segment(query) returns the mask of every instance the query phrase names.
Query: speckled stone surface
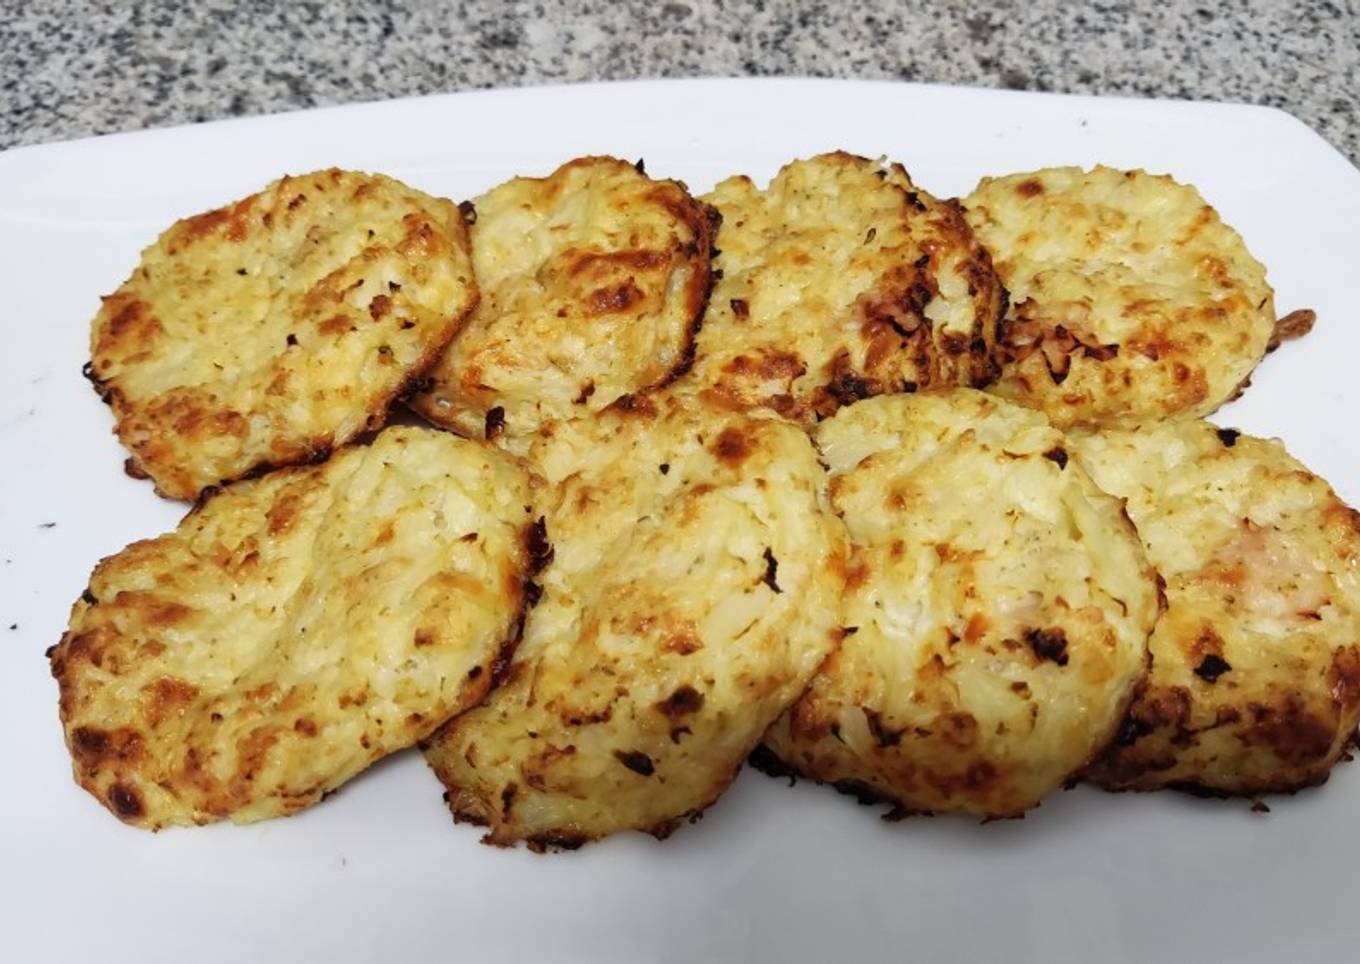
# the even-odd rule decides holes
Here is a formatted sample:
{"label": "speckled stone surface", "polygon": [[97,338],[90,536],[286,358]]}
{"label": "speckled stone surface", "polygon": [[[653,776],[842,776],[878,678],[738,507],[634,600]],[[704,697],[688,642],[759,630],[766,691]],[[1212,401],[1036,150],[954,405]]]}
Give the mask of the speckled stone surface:
{"label": "speckled stone surface", "polygon": [[798,2],[711,0],[680,2],[302,2],[2,0],[0,9],[0,147],[297,108],[464,89],[600,79],[767,74],[886,78],[1037,90],[1223,100],[1280,106],[1307,122],[1355,161],[1360,159],[1360,0],[1273,2],[1266,0],[1170,0],[1084,3],[1044,0],[990,3]]}

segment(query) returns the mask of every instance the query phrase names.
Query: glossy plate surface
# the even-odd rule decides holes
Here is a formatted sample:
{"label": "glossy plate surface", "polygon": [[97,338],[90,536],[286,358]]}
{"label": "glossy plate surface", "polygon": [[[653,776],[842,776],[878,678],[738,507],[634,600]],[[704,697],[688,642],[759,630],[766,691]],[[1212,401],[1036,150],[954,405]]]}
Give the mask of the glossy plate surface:
{"label": "glossy plate surface", "polygon": [[1249,392],[1215,419],[1257,434],[1278,436],[1352,504],[1360,501],[1360,441],[1352,422],[1360,402],[1356,229],[1360,222],[1360,172],[1297,120],[1265,108],[1112,100],[876,83],[778,80],[657,82],[473,93],[315,111],[21,149],[0,155],[0,275],[5,293],[0,360],[0,718],[0,956],[15,961],[491,960],[696,961],[765,959],[958,961],[1352,960],[1360,943],[1353,876],[1360,863],[1360,765],[1342,766],[1325,789],[1269,801],[1273,812],[1177,795],[1109,795],[1085,788],[1058,794],[1025,820],[984,825],[942,817],[885,824],[847,798],[805,783],[793,789],[750,770],[704,819],[663,844],[633,834],[556,857],[481,847],[477,828],[451,825],[437,783],[414,752],[389,760],[302,816],[259,824],[149,834],[123,827],[72,782],[43,650],[56,641],[94,563],[129,542],[172,528],[184,510],[124,475],[108,412],[79,374],[98,297],[123,281],[142,247],[172,220],[251,192],[279,174],[333,165],[381,171],[454,199],[472,196],[514,174],[541,174],[585,152],[646,158],[649,174],[683,178],[697,193],[731,172],[766,179],[787,159],[836,148],[900,159],[922,186],[943,197],[968,192],[979,176],[1060,164],[1139,166],[1195,183],[1268,267],[1280,312],[1311,306],[1320,317],[1314,334],[1267,359]]}

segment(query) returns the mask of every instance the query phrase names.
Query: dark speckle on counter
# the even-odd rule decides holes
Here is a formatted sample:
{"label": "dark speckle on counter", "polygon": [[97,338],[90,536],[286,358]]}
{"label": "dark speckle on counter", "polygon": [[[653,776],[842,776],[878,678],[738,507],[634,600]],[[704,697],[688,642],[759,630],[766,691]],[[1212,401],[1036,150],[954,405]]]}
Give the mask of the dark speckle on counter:
{"label": "dark speckle on counter", "polygon": [[793,3],[737,0],[536,2],[469,0],[460,3],[240,2],[28,0],[0,5],[0,147],[213,119],[436,92],[585,80],[756,74],[884,78],[1033,90],[1234,101],[1282,107],[1302,119],[1356,161],[1360,157],[1360,0],[1172,0],[1087,4],[1054,0],[906,5],[886,0]]}

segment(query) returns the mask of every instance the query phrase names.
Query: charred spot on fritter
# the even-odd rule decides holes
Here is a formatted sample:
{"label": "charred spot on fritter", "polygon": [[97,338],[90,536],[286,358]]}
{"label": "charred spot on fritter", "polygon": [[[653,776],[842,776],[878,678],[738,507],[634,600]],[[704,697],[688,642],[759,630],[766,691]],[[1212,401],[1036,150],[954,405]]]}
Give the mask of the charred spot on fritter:
{"label": "charred spot on fritter", "polygon": [[1061,667],[1068,664],[1067,640],[1065,631],[1060,627],[1042,629],[1036,628],[1026,629],[1023,634],[1025,642],[1039,660],[1052,662]]}
{"label": "charred spot on fritter", "polygon": [[637,750],[616,750],[613,755],[623,766],[641,776],[648,777],[652,776],[655,771],[652,759],[646,754]]}
{"label": "charred spot on fritter", "polygon": [[1143,737],[1148,735],[1154,731],[1155,727],[1131,713],[1122,721],[1116,735],[1114,742],[1116,746],[1130,746]]}
{"label": "charred spot on fritter", "polygon": [[658,711],[669,718],[677,719],[699,711],[704,703],[704,695],[688,684],[683,684],[657,704]]}
{"label": "charred spot on fritter", "polygon": [[771,549],[766,547],[763,554],[763,558],[765,562],[765,568],[762,582],[778,595],[782,590],[777,582],[778,562]]}
{"label": "charred spot on fritter", "polygon": [[120,783],[111,785],[109,792],[109,802],[116,815],[125,820],[136,820],[144,815],[143,805],[139,793],[133,788]]}
{"label": "charred spot on fritter", "polygon": [[527,534],[527,548],[530,564],[530,571],[534,573],[540,572],[550,564],[554,557],[554,548],[549,540],[547,528],[546,517],[540,516],[529,528]]}
{"label": "charred spot on fritter", "polygon": [[1214,683],[1223,674],[1229,672],[1232,668],[1229,663],[1217,654],[1210,653],[1204,656],[1194,670],[1195,675],[1209,683]]}
{"label": "charred spot on fritter", "polygon": [[768,776],[775,778],[788,778],[790,787],[794,785],[799,775],[797,771],[787,765],[764,744],[760,744],[751,753],[748,758],[749,765]]}
{"label": "charred spot on fritter", "polygon": [[654,417],[658,414],[654,401],[644,395],[630,393],[619,396],[609,407],[611,410],[648,417]]}
{"label": "charred spot on fritter", "polygon": [[717,458],[723,462],[734,467],[741,465],[751,453],[750,443],[740,428],[729,426],[723,429],[713,444],[712,449]]}
{"label": "charred spot on fritter", "polygon": [[488,441],[493,440],[502,434],[505,424],[505,411],[503,407],[495,406],[488,410],[485,417],[484,436]]}
{"label": "charred spot on fritter", "polygon": [[532,836],[526,840],[526,845],[531,852],[538,853],[544,853],[550,850],[563,851],[573,851],[579,849],[589,842],[590,838],[582,834],[578,834],[565,831],[550,831]]}
{"label": "charred spot on fritter", "polygon": [[876,745],[881,748],[896,746],[900,743],[905,730],[901,728],[893,729],[886,725],[881,714],[871,709],[866,708],[862,710],[870,732],[874,739]]}

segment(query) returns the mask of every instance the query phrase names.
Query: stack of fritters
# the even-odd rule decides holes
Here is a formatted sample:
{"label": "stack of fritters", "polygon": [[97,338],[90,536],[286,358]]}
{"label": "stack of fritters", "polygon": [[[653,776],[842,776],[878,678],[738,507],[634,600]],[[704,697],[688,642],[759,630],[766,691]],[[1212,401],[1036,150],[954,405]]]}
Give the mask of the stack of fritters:
{"label": "stack of fritters", "polygon": [[[664,836],[714,802],[754,750],[763,767],[807,776],[904,811],[1018,816],[1082,773],[1107,788],[1185,786],[1248,795],[1322,782],[1360,718],[1360,517],[1280,448],[1198,420],[1243,389],[1266,350],[1312,325],[1306,311],[1277,321],[1264,270],[1194,189],[1138,171],[1057,169],[986,180],[963,202],[934,199],[898,165],[834,152],[789,164],[764,188],[735,176],[703,199],[616,158],[582,157],[541,178],[518,177],[461,206],[377,176],[331,171],[278,181],[256,196],[172,226],[95,318],[89,374],[113,410],[132,474],[149,475],[162,495],[199,500],[177,530],[101,562],[51,657],[77,780],[122,819],[142,826],[258,819],[303,809],[383,755],[421,742],[456,818],[487,826],[489,843],[568,848],[628,828]],[[381,425],[399,397],[448,432]]]}

